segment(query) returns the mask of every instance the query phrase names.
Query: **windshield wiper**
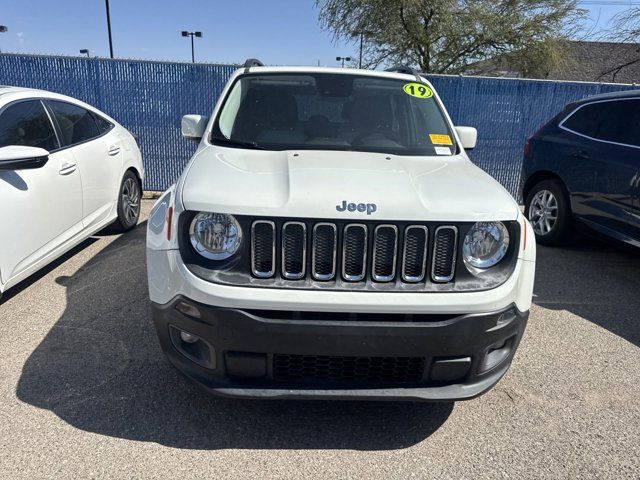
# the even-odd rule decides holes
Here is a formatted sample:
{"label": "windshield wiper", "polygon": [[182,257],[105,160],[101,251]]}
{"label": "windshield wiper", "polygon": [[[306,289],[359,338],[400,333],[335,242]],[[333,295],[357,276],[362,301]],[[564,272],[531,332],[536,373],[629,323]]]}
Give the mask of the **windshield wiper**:
{"label": "windshield wiper", "polygon": [[240,147],[256,149],[261,150],[265,150],[258,143],[253,141],[249,141],[233,140],[222,137],[213,137],[212,135],[211,140],[212,143],[234,147]]}

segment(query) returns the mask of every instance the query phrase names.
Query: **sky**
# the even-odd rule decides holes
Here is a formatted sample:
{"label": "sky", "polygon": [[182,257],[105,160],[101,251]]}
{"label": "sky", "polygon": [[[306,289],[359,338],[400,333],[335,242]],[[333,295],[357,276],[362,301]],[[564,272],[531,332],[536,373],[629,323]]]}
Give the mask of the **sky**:
{"label": "sky", "polygon": [[[336,55],[357,55],[357,44],[335,44],[330,33],[322,31],[317,20],[317,10],[311,0],[110,0],[111,18],[115,57],[178,61],[191,61],[190,39],[179,36],[181,30],[202,31],[204,37],[196,39],[196,61],[215,63],[242,63],[247,57],[257,58],[268,64],[310,65],[337,66]],[[0,0],[0,25],[8,26],[8,32],[0,33],[1,52],[78,55],[80,49],[89,49],[91,54],[103,57],[109,54],[104,0]],[[588,28],[598,29],[604,27],[611,17],[627,7],[625,3],[640,4],[639,0],[584,0],[582,7],[589,10]]]}

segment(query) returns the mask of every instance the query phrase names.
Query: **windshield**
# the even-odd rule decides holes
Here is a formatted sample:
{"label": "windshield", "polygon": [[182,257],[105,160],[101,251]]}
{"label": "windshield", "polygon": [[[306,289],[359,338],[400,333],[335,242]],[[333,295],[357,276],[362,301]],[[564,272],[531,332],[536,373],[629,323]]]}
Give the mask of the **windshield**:
{"label": "windshield", "polygon": [[238,78],[226,98],[213,127],[211,142],[220,145],[273,150],[314,149],[371,151],[404,155],[450,155],[456,153],[452,132],[429,87],[425,84],[394,79],[346,74],[313,73],[308,74],[247,74]]}

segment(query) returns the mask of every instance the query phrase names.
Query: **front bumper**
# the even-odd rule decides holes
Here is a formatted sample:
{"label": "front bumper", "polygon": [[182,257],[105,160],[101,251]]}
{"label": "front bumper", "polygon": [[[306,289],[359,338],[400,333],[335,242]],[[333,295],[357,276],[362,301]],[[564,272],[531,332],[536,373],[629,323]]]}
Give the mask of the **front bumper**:
{"label": "front bumper", "polygon": [[[425,314],[406,316],[402,314],[298,312],[267,310],[246,310],[205,305],[178,295],[167,304],[152,303],[152,315],[163,350],[170,360],[181,372],[213,393],[225,396],[259,398],[306,398],[412,400],[452,400],[473,398],[489,390],[506,373],[525,328],[529,312],[522,312],[513,304],[498,311],[465,315]],[[186,332],[198,339],[193,343],[185,342],[179,332]],[[393,378],[396,372],[401,378]]]}

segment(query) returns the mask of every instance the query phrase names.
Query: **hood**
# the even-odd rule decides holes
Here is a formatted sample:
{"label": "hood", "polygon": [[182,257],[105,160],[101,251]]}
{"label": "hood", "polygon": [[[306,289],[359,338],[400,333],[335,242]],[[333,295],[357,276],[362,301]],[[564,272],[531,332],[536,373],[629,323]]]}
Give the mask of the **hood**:
{"label": "hood", "polygon": [[184,207],[189,210],[206,211],[255,216],[317,218],[341,218],[398,221],[449,221],[515,220],[519,214],[518,206],[508,192],[497,182],[463,156],[421,157],[409,157],[378,153],[322,151],[264,151],[208,146],[198,151],[187,169],[179,186]]}

